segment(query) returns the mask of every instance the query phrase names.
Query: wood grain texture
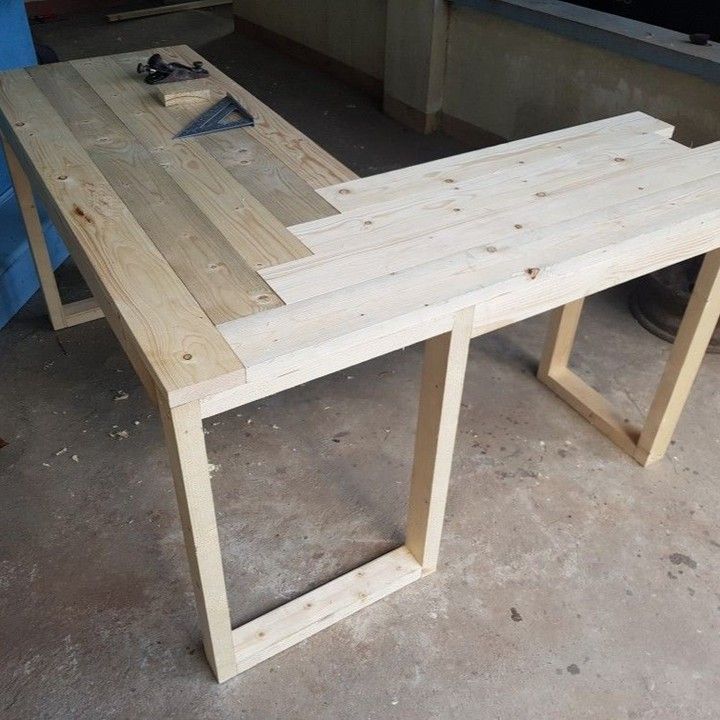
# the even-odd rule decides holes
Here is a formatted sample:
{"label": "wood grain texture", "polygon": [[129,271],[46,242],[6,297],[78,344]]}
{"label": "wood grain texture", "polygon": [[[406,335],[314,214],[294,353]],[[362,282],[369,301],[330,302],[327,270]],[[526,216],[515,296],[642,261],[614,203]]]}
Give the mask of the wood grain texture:
{"label": "wood grain texture", "polygon": [[65,326],[69,327],[98,319],[104,318],[104,313],[93,296],[88,298],[67,303],[63,305],[63,314],[65,321]]}
{"label": "wood grain texture", "polygon": [[166,108],[159,103],[151,87],[132,75],[127,59],[138,60],[143,54],[120,55],[124,67],[112,58],[99,58],[71,62],[73,66],[156,161],[218,229],[250,267],[257,269],[308,255],[309,251],[302,243],[216,160],[197,141],[173,140],[188,119],[187,110],[180,107]]}
{"label": "wood grain texture", "polygon": [[551,316],[538,370],[538,377],[543,380],[557,370],[563,370],[568,367],[584,304],[584,298],[575,301],[554,310]]}
{"label": "wood grain texture", "polygon": [[[637,114],[573,129],[328,190],[326,197],[350,202],[340,215],[313,188],[351,180],[353,174],[211,66],[211,94],[234,93],[257,116],[256,128],[210,138],[178,140],[173,137],[197,111],[181,104],[167,108],[133,70],[146,51],[31,70],[0,74],[0,126],[46,282],[55,284],[43,258],[31,190],[42,200],[151,396],[156,397],[164,427],[205,649],[218,680],[223,681],[432,571],[437,563],[469,338],[562,305],[555,316],[539,375],[574,407],[640,462],[655,460],[666,447],[720,312],[720,144],[689,151],[668,140],[670,126]],[[202,421],[205,417],[421,340],[427,340],[405,545],[233,631],[231,627]],[[594,390],[566,369],[583,299],[587,295],[707,251],[707,256],[644,431],[633,428]],[[100,315],[91,301],[60,308],[63,323]],[[287,230],[282,223],[291,217],[314,217],[312,224]],[[165,51],[189,63],[199,57],[183,46]]]}
{"label": "wood grain texture", "polygon": [[[429,322],[471,305],[477,305],[475,333],[522,319],[714,248],[720,215],[715,199],[720,188],[720,177],[716,166],[708,176],[623,202],[537,229],[525,243],[517,245],[509,234],[486,237],[484,244],[325,295],[276,309],[266,314],[218,326],[248,367],[249,377],[294,370],[298,363],[313,362],[340,349]],[[667,161],[674,173],[679,160]],[[511,226],[505,233],[517,233]]]}
{"label": "wood grain texture", "polygon": [[635,457],[643,465],[657,461],[665,455],[674,431],[686,402],[720,315],[720,250],[716,249],[706,255],[696,281],[682,321],[640,437]]}
{"label": "wood grain texture", "polygon": [[167,444],[181,522],[206,656],[218,680],[222,682],[237,674],[228,605],[216,517],[199,403],[195,401],[172,409],[160,402],[160,412]]}
{"label": "wood grain texture", "polygon": [[[235,180],[285,226],[328,216],[337,212],[325,199],[320,196],[306,180],[278,158],[253,132],[254,128],[247,127],[204,136],[177,140],[173,143],[198,144],[227,171]],[[148,90],[151,86],[139,83],[132,75],[139,60],[144,56],[140,53],[116,56],[113,61],[118,64],[125,76],[134,80],[134,91],[139,97],[141,103],[155,110],[155,114],[162,114],[166,123],[170,124],[173,129],[173,136],[228,93],[234,94],[237,85],[216,76],[214,72],[202,80],[203,86],[210,89],[211,98],[204,103],[173,106],[172,112],[157,113],[156,103],[148,102]],[[173,48],[162,49],[163,57],[169,60],[187,62],[187,56],[174,52]]]}
{"label": "wood grain texture", "polygon": [[249,134],[258,140],[284,164],[307,182],[313,189],[358,178],[355,174],[284,119],[189,47],[184,45],[166,48],[167,53],[175,55],[187,63],[201,59],[210,72],[210,82],[217,82],[235,97],[248,109],[255,119],[255,126],[249,130]]}
{"label": "wood grain texture", "polygon": [[[516,247],[532,238],[534,232],[561,219],[565,220],[602,209],[617,202],[643,196],[712,172],[718,153],[713,149],[691,153],[687,148],[652,134],[625,133],[587,143],[570,151],[556,148],[552,159],[515,166],[510,174],[498,172],[477,182],[457,183],[435,193],[432,198],[410,196],[402,201],[388,202],[291,228],[316,255],[264,270],[261,274],[286,303],[292,303],[347,286],[349,278],[356,284],[476,246],[479,234],[501,251],[509,245]],[[678,158],[676,174],[658,172],[672,158]]]}
{"label": "wood grain texture", "polygon": [[236,251],[227,240],[110,109],[83,79],[72,66],[64,63],[34,67],[28,72],[92,160],[214,324],[246,315],[282,303],[267,285]]}
{"label": "wood grain texture", "polygon": [[635,112],[526,138],[440,159],[420,165],[412,166],[327,187],[320,188],[318,192],[343,213],[399,197],[432,195],[436,191],[442,191],[446,185],[481,176],[488,178],[499,169],[505,169],[549,154],[554,156],[558,146],[571,147],[578,142],[585,144],[620,131],[625,132],[634,129],[638,132],[655,134],[661,137],[672,138],[673,126],[640,112]]}
{"label": "wood grain texture", "polygon": [[572,371],[567,368],[558,368],[548,375],[540,377],[541,381],[545,384],[577,412],[625,452],[630,455],[634,455],[640,430],[636,424],[629,422],[609,401]]}
{"label": "wood grain texture", "polygon": [[421,567],[406,548],[401,547],[329,582],[234,630],[233,637],[237,670],[241,672],[259,663],[381,599],[421,577]]}
{"label": "wood grain texture", "polygon": [[244,380],[244,368],[205,314],[27,73],[21,70],[2,74],[0,78],[0,121],[2,131],[38,191],[54,223],[69,244],[75,260],[121,342],[132,345],[151,372],[162,394],[169,397],[190,386],[200,385],[229,374],[238,381]]}
{"label": "wood grain texture", "polygon": [[408,506],[406,533],[406,546],[423,568],[423,574],[435,571],[438,561],[443,524],[468,354],[473,325],[474,307],[468,307],[456,313],[451,332],[426,340],[425,345],[413,467]]}

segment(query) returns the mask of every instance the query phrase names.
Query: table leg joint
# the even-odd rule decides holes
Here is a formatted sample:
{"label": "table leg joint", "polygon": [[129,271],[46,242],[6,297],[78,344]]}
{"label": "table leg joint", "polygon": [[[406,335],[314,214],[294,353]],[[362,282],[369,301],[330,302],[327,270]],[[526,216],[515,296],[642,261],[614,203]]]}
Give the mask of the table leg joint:
{"label": "table leg joint", "polygon": [[631,426],[612,406],[606,399],[569,369],[568,364],[575,338],[583,303],[583,298],[556,309],[552,314],[537,377],[598,429],[640,464],[646,466],[661,459],[665,454],[720,315],[720,248],[707,254],[704,260],[654,398],[641,429]]}
{"label": "table leg joint", "polygon": [[237,673],[242,672],[398,590],[422,577],[422,568],[409,550],[403,546],[333,580],[233,630],[232,635]]}

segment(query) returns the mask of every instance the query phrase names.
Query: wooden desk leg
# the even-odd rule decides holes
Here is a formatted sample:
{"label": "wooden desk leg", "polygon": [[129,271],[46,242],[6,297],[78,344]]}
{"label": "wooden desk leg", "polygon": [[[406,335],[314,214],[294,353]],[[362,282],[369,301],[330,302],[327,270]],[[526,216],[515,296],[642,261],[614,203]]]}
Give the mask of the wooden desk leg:
{"label": "wooden desk leg", "polygon": [[708,253],[705,258],[654,399],[642,428],[631,425],[612,407],[608,401],[570,370],[568,366],[583,303],[582,299],[557,309],[551,318],[549,330],[537,377],[622,449],[645,466],[662,458],[666,451],[720,315],[720,249]]}
{"label": "wooden desk leg", "polygon": [[575,340],[584,302],[584,297],[559,308],[552,313],[538,372],[538,376],[545,377],[552,375],[557,369],[563,369],[567,367]]}
{"label": "wooden desk leg", "polygon": [[720,315],[720,248],[706,255],[697,279],[658,388],[647,417],[639,439],[635,457],[643,465],[650,464],[664,456],[699,369]]}
{"label": "wooden desk leg", "polygon": [[426,341],[414,464],[412,476],[405,545],[338,577],[235,629],[231,628],[199,403],[195,402],[169,409],[159,397],[170,455],[181,519],[207,656],[220,682],[265,660],[430,573],[436,568],[464,377],[473,323],[474,307],[457,313],[451,332]]}
{"label": "wooden desk leg", "polygon": [[469,347],[472,331],[474,308],[467,308],[456,315],[452,331],[426,341],[421,383],[421,390],[406,532],[406,546],[421,566],[423,574],[433,572],[437,566],[444,514]]}
{"label": "wooden desk leg", "polygon": [[209,470],[199,404],[197,401],[169,409],[164,400],[158,398],[170,459],[176,494],[206,656],[219,682],[223,682],[237,673],[231,626]]}
{"label": "wooden desk leg", "polygon": [[63,305],[59,292],[30,183],[26,174],[10,145],[3,139],[3,146],[8,167],[28,238],[31,252],[53,329],[57,330],[103,317],[103,312],[92,298]]}

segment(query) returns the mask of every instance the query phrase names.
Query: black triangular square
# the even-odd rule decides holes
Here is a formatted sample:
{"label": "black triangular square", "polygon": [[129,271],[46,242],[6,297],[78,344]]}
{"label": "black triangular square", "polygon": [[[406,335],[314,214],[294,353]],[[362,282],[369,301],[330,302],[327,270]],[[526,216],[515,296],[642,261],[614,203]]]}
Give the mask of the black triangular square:
{"label": "black triangular square", "polygon": [[194,120],[174,137],[178,138],[191,137],[235,128],[253,126],[255,120],[240,103],[228,93],[226,97],[204,112]]}

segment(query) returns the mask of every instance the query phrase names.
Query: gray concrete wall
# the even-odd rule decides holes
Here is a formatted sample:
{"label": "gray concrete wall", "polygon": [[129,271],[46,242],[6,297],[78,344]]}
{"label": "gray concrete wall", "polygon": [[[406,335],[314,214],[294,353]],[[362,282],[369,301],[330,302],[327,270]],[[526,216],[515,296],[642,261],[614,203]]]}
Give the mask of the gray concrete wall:
{"label": "gray concrete wall", "polygon": [[446,36],[449,11],[447,3],[443,0],[388,0],[385,60],[385,110],[393,116],[425,132],[433,130],[437,127],[437,118],[442,109],[445,70]]}
{"label": "gray concrete wall", "polygon": [[[720,139],[720,83],[592,44],[513,19],[467,7],[449,6],[442,0],[235,0],[234,10],[236,17],[339,63],[384,86],[385,111],[407,125],[426,133],[441,125],[445,131],[475,145],[506,139],[512,139],[640,109],[677,126],[676,138],[685,143],[697,145]],[[667,34],[679,35],[657,29],[657,37],[644,41],[647,25],[634,43],[653,49]],[[582,37],[582,22],[592,23],[592,11],[565,5],[584,18],[576,24]],[[701,53],[677,47],[679,54]],[[615,25],[629,21],[615,19]]]}
{"label": "gray concrete wall", "polygon": [[634,110],[641,110],[676,125],[676,139],[688,144],[701,144],[720,139],[720,85],[695,77],[573,40],[538,28],[468,8],[455,8],[451,14],[448,32],[447,67],[442,112],[507,139],[513,139]]}
{"label": "gray concrete wall", "polygon": [[292,0],[235,0],[233,10],[236,16],[307,47],[381,81],[384,76],[384,66],[387,4],[388,0],[303,0],[299,2]]}

